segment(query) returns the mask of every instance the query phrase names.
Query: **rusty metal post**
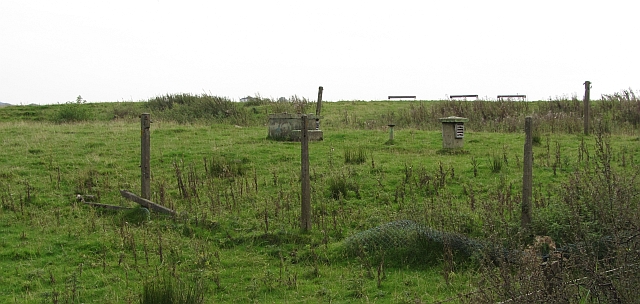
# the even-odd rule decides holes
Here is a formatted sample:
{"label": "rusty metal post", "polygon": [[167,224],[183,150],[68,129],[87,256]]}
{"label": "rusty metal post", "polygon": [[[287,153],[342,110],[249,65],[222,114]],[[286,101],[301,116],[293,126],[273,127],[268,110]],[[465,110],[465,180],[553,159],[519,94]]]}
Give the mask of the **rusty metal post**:
{"label": "rusty metal post", "polygon": [[307,115],[302,115],[301,145],[301,182],[302,186],[301,190],[302,194],[301,215],[301,229],[304,231],[310,231],[312,227],[311,222],[311,204],[310,181],[309,171],[308,130],[308,119]]}
{"label": "rusty metal post", "polygon": [[148,200],[150,199],[150,113],[144,113],[140,115],[141,121],[141,162],[140,166],[141,170],[141,197]]}

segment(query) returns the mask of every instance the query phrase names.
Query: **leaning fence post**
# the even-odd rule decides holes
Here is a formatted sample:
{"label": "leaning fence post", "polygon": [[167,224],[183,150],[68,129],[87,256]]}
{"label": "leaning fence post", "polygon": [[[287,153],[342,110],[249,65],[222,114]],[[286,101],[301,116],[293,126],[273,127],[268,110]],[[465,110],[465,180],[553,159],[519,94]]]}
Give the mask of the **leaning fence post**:
{"label": "leaning fence post", "polygon": [[590,94],[591,82],[589,81],[585,81],[584,86],[585,86],[584,103],[584,111],[583,109],[584,115],[584,134],[588,136],[590,132],[589,129],[590,124],[589,119],[590,115],[589,114],[590,104],[589,106],[590,100]]}
{"label": "leaning fence post", "polygon": [[141,121],[141,185],[141,197],[148,200],[150,199],[150,113],[144,113],[140,115]]}
{"label": "leaning fence post", "polygon": [[316,118],[319,118],[321,113],[322,104],[322,100],[323,88],[321,85],[318,90],[318,95],[316,109]]}
{"label": "leaning fence post", "polygon": [[533,163],[532,140],[532,118],[528,115],[525,119],[525,138],[523,164],[523,180],[521,212],[521,228],[528,230],[530,227],[532,219],[532,206],[531,202],[532,192],[532,171]]}
{"label": "leaning fence post", "polygon": [[310,187],[309,164],[308,139],[308,125],[307,127],[308,120],[307,115],[302,115],[301,145],[301,179],[302,189],[301,224],[301,228],[303,231],[307,231],[311,230],[311,202]]}

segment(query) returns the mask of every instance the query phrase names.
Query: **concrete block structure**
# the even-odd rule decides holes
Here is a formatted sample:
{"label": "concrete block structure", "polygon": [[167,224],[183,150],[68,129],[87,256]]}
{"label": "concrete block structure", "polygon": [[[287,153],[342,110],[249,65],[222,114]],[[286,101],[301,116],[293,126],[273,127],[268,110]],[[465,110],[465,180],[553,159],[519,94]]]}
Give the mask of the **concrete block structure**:
{"label": "concrete block structure", "polygon": [[460,117],[453,116],[442,118],[439,119],[442,123],[443,149],[459,149],[463,148],[464,142],[464,123],[469,119]]}

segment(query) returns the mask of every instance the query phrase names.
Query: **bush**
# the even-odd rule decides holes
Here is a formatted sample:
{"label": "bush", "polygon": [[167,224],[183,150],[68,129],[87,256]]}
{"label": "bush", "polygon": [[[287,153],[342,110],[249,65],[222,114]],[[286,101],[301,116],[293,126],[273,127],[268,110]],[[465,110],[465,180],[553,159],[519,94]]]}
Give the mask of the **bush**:
{"label": "bush", "polygon": [[247,97],[247,100],[242,102],[242,104],[246,107],[254,107],[259,106],[266,105],[274,101],[268,98],[262,98],[261,96],[257,95],[254,97]]}
{"label": "bush", "polygon": [[211,120],[214,119],[228,119],[235,123],[242,123],[246,118],[246,111],[240,111],[230,99],[224,97],[212,96],[205,94],[200,95],[182,94],[168,94],[163,96],[159,96],[148,100],[147,107],[157,115],[162,118],[172,120],[181,123],[188,123],[203,119]]}
{"label": "bush", "polygon": [[[640,260],[637,249],[640,245],[640,186],[637,182],[637,175],[620,174],[612,164],[612,152],[605,134],[601,130],[596,135],[596,144],[593,162],[582,167],[560,186],[554,198],[544,209],[539,211],[532,227],[536,235],[553,235],[557,251],[546,252],[536,249],[528,257],[517,262],[511,261],[491,261],[485,265],[481,273],[483,283],[471,302],[478,303],[493,303],[506,300],[523,303],[546,302],[637,303],[637,287],[640,283],[640,274],[637,270]],[[522,239],[523,235],[509,235],[508,239]],[[526,252],[532,246],[520,248]]]}
{"label": "bush", "polygon": [[[525,116],[532,116],[539,132],[557,133],[562,132],[574,134],[583,132],[583,102],[575,96],[570,97],[562,96],[547,101],[525,102],[480,100],[472,101],[449,100],[432,103],[418,102],[412,102],[409,106],[391,115],[386,113],[380,114],[380,121],[388,121],[393,120],[396,124],[424,130],[437,130],[441,128],[438,118],[450,116],[457,116],[469,118],[469,127],[475,131],[490,132],[522,132]],[[592,107],[589,115],[593,121],[606,117],[612,132],[637,127],[640,123],[640,98],[630,89],[621,92],[608,95],[604,93],[601,100],[592,100]]]}
{"label": "bush", "polygon": [[122,102],[124,103],[119,103],[113,107],[113,118],[115,119],[128,118],[138,118],[142,112],[141,108],[134,103],[130,103],[128,102],[126,103]]}
{"label": "bush", "polygon": [[68,102],[61,106],[54,116],[53,120],[58,123],[67,123],[85,121],[90,120],[91,116],[90,117],[89,109],[85,106],[86,102],[81,96],[78,96],[75,102]]}

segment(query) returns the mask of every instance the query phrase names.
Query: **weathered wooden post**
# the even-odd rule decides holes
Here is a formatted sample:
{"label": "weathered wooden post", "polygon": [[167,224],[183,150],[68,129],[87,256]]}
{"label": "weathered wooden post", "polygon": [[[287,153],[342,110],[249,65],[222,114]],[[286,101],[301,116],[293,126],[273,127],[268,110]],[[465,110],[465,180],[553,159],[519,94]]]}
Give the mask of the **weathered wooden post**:
{"label": "weathered wooden post", "polygon": [[301,224],[301,228],[303,231],[307,231],[311,230],[311,199],[310,186],[309,165],[308,136],[308,120],[307,115],[302,115],[301,145],[301,179],[302,189]]}
{"label": "weathered wooden post", "polygon": [[140,115],[141,121],[141,185],[141,197],[147,200],[151,199],[150,198],[150,113],[144,113]]}
{"label": "weathered wooden post", "polygon": [[584,123],[584,133],[585,135],[589,135],[590,131],[589,129],[590,125],[589,119],[590,117],[589,113],[590,105],[590,94],[591,82],[589,81],[585,81],[584,86],[585,86],[584,103],[584,119],[583,117]]}
{"label": "weathered wooden post", "polygon": [[531,202],[532,192],[532,171],[533,163],[532,140],[532,118],[528,115],[525,119],[525,134],[523,174],[523,180],[521,213],[521,228],[529,231],[532,219],[532,206]]}
{"label": "weathered wooden post", "polygon": [[316,117],[319,118],[321,113],[322,101],[323,87],[321,86],[319,86],[318,92],[318,96],[316,110]]}

